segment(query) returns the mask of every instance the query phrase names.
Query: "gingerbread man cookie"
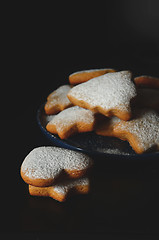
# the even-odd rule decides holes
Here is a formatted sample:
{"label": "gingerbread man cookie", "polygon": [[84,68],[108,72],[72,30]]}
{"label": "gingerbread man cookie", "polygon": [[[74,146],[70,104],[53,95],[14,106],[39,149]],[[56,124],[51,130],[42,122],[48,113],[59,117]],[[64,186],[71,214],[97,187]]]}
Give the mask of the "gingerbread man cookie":
{"label": "gingerbread man cookie", "polygon": [[33,149],[26,157],[21,166],[21,175],[24,181],[29,184],[35,186],[41,187],[48,186],[52,185],[55,181],[61,177],[64,177],[65,175],[69,178],[78,178],[84,175],[87,171],[92,165],[92,159],[86,155],[82,153],[56,147],[40,147]]}
{"label": "gingerbread man cookie", "polygon": [[122,121],[122,120],[117,124],[115,125],[113,130],[115,135],[116,136],[123,140],[127,140],[130,144],[136,153],[140,154],[150,150],[153,149],[159,150],[159,115],[154,111],[150,109],[139,109],[134,112],[134,117],[132,120],[128,121]]}
{"label": "gingerbread man cookie", "polygon": [[65,139],[72,135],[76,134],[74,133],[84,132],[93,131],[95,123],[95,115],[92,111],[82,108],[78,106],[76,106],[66,109],[59,113],[55,116],[53,118],[46,126],[46,129],[50,132],[54,134],[58,134],[61,139]]}
{"label": "gingerbread man cookie", "polygon": [[158,88],[159,90],[159,78],[148,76],[144,75],[142,76],[141,76],[134,78],[134,80],[136,84],[138,87],[151,88]]}
{"label": "gingerbread man cookie", "polygon": [[84,83],[78,85],[72,88],[67,95],[70,101],[75,105],[89,109],[95,112],[101,113],[109,117],[114,115],[123,120],[129,120],[131,117],[131,108],[130,104],[132,100],[136,97],[137,93],[136,92],[136,88],[131,78],[132,74],[128,71],[122,71],[120,72],[108,73],[98,77],[92,79]]}
{"label": "gingerbread man cookie", "polygon": [[106,73],[115,72],[115,70],[113,69],[106,68],[104,69],[96,69],[86,70],[80,71],[73,73],[70,75],[69,76],[69,80],[70,84],[74,85],[77,84],[85,82],[93,78],[106,74]]}
{"label": "gingerbread man cookie", "polygon": [[47,101],[44,107],[45,111],[46,114],[50,115],[55,114],[71,106],[72,106],[72,104],[67,97],[67,94],[71,88],[71,86],[69,85],[64,85],[58,88],[58,89],[54,91],[47,97]]}
{"label": "gingerbread man cookie", "polygon": [[64,201],[73,194],[86,194],[89,192],[90,188],[90,183],[88,178],[86,177],[82,177],[84,178],[66,180],[52,186],[46,187],[37,187],[30,185],[29,186],[29,193],[34,196],[43,196],[50,197],[58,201],[62,202]]}

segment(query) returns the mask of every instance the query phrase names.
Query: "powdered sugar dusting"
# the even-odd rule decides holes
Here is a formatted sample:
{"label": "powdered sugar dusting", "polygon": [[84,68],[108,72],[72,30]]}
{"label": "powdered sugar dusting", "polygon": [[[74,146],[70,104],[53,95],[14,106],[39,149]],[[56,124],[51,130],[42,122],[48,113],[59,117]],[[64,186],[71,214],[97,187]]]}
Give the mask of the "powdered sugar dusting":
{"label": "powdered sugar dusting", "polygon": [[65,85],[61,86],[56,90],[51,93],[48,97],[47,100],[53,105],[60,104],[65,106],[71,104],[71,103],[67,97],[67,93],[70,91],[71,87],[70,85]]}
{"label": "powdered sugar dusting", "polygon": [[126,131],[131,133],[139,140],[140,146],[145,151],[149,149],[155,145],[158,145],[159,147],[159,116],[156,112],[152,110],[148,110],[144,109],[145,110],[139,110],[137,111],[135,119],[130,121],[124,122],[126,121],[122,121],[115,127],[115,131],[118,130],[126,130]]}
{"label": "powdered sugar dusting", "polygon": [[57,184],[53,186],[53,190],[56,192],[64,195],[67,194],[68,191],[73,188],[79,186],[88,186],[89,184],[89,179],[85,177],[84,178],[74,179],[68,180],[62,183]]}
{"label": "powdered sugar dusting", "polygon": [[46,115],[46,123],[51,122],[49,121],[53,120],[53,118],[57,115]]}
{"label": "powdered sugar dusting", "polygon": [[109,124],[113,126],[114,125],[120,122],[122,120],[115,116],[111,117],[113,118],[109,118]]}
{"label": "powdered sugar dusting", "polygon": [[26,156],[26,157],[23,162],[21,167],[21,171],[28,177],[34,179],[48,179],[52,178],[52,179],[56,178],[63,169],[74,170],[82,170],[88,168],[92,163],[92,161],[90,157],[82,153],[56,147],[39,147],[34,149]]}
{"label": "powdered sugar dusting", "polygon": [[124,152],[119,149],[114,149],[104,148],[106,149],[102,148],[98,147],[100,148],[97,148],[98,151],[102,153],[112,154],[123,155],[128,155],[126,156],[130,155],[130,153]]}
{"label": "powdered sugar dusting", "polygon": [[134,84],[131,80],[131,73],[128,71],[120,71],[122,72],[108,73],[103,75],[92,79],[84,83],[78,85],[74,87],[69,91],[68,96],[73,96],[76,100],[80,101],[84,101],[90,105],[91,109],[93,109],[99,106],[105,110],[107,111],[111,109],[117,108],[124,111],[128,111],[129,109],[130,100],[136,96],[136,89]]}
{"label": "powdered sugar dusting", "polygon": [[94,114],[92,111],[82,108],[78,106],[74,106],[64,110],[55,116],[54,117],[48,124],[52,125],[52,124],[56,125],[56,128],[58,132],[62,131],[65,128],[75,124],[75,123],[82,122],[89,124],[93,123],[95,119]]}

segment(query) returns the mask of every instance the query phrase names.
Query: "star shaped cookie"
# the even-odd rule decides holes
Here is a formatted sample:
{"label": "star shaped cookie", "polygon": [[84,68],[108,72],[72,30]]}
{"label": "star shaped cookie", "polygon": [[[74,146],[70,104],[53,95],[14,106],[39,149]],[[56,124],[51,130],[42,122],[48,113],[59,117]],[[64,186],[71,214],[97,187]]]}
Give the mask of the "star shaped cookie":
{"label": "star shaped cookie", "polygon": [[114,126],[113,130],[115,135],[123,140],[127,140],[130,144],[136,153],[140,154],[152,150],[150,149],[159,150],[159,117],[158,113],[150,109],[139,109],[134,112],[134,117],[132,120],[128,121],[122,121],[122,120],[117,124]]}
{"label": "star shaped cookie", "polygon": [[50,115],[55,114],[71,106],[72,106],[72,104],[67,97],[67,94],[71,88],[71,86],[69,85],[63,85],[54,91],[47,97],[47,101],[44,107],[45,111],[46,114]]}
{"label": "star shaped cookie", "polygon": [[73,135],[76,133],[93,131],[95,123],[95,114],[91,111],[87,109],[82,108],[78,106],[74,106],[67,109],[66,109],[54,116],[52,120],[46,125],[46,129],[50,132],[54,134],[58,134],[61,139],[65,139],[72,135]]}
{"label": "star shaped cookie", "polygon": [[66,180],[57,184],[47,187],[37,187],[30,185],[29,186],[29,193],[34,196],[43,196],[50,197],[61,202],[65,201],[65,200],[73,194],[86,194],[89,192],[90,188],[90,183],[88,178],[86,177],[82,177],[84,178]]}
{"label": "star shaped cookie", "polygon": [[92,79],[86,82],[73,87],[69,92],[67,96],[71,102],[75,105],[89,109],[95,112],[101,113],[109,117],[114,115],[118,117],[123,120],[129,120],[131,117],[131,108],[130,104],[132,100],[136,97],[136,88],[134,83],[132,80],[132,76],[131,72],[127,71],[122,71],[120,72],[108,73],[98,77]]}

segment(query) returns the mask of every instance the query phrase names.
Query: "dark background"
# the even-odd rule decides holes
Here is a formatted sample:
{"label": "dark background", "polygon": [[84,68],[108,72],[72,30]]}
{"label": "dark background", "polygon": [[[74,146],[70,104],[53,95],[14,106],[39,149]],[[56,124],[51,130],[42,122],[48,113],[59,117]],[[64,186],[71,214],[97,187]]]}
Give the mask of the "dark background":
{"label": "dark background", "polygon": [[9,109],[17,114],[21,113],[22,109],[17,102],[23,104],[23,109],[33,104],[45,101],[46,95],[56,87],[68,81],[68,75],[75,71],[93,68],[110,67],[120,69],[128,69],[132,70],[134,74],[149,74],[154,76],[158,76],[159,38],[159,16],[158,11],[159,5],[157,0],[153,0],[113,1],[105,1],[103,4],[95,2],[90,4],[79,2],[69,4],[68,2],[60,2],[52,5],[46,4],[29,5],[15,6],[15,4],[7,6],[4,22],[6,24],[4,37],[5,41],[5,60],[7,64],[7,70],[5,73],[5,78],[8,86],[7,95],[15,102],[15,107]]}
{"label": "dark background", "polygon": [[[126,163],[121,160],[111,163],[111,159],[95,159],[97,163],[94,172],[98,179],[94,183],[94,192],[87,197],[76,198],[63,205],[57,203],[53,200],[44,200],[28,196],[27,187],[19,175],[20,166],[25,156],[35,147],[43,145],[50,145],[50,143],[42,134],[36,123],[36,112],[39,106],[46,100],[46,96],[57,87],[68,82],[69,73],[85,69],[100,68],[115,68],[121,70],[128,69],[132,71],[135,76],[144,74],[159,77],[159,13],[159,2],[155,0],[112,1],[96,2],[92,2],[88,5],[84,2],[60,2],[51,4],[47,3],[27,4],[22,5],[13,3],[3,8],[3,16],[2,23],[4,27],[2,37],[4,41],[3,48],[4,52],[2,68],[4,72],[1,93],[2,98],[1,107],[2,132],[4,132],[2,151],[4,176],[2,174],[2,210],[6,209],[2,217],[3,221],[2,232],[33,233],[36,240],[41,232],[48,233],[86,233],[111,235],[116,236],[120,235],[132,237],[136,235],[141,236],[155,236],[159,233],[157,220],[159,211],[158,206],[158,189],[159,177],[158,164],[151,159],[146,162],[136,162]],[[100,170],[100,161],[104,170]]]}

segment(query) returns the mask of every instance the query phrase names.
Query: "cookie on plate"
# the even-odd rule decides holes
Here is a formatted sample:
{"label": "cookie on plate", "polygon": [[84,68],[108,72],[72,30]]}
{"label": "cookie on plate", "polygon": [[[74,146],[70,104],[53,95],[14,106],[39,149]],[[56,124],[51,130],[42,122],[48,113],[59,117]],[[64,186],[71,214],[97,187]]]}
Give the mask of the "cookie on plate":
{"label": "cookie on plate", "polygon": [[58,134],[61,139],[65,139],[77,133],[87,132],[95,130],[94,129],[95,123],[96,121],[95,114],[91,111],[87,109],[82,108],[78,106],[74,106],[67,109],[66,109],[54,116],[52,120],[46,125],[46,129],[50,132],[54,134]]}
{"label": "cookie on plate", "polygon": [[115,72],[115,70],[110,68],[106,68],[104,69],[98,69],[84,70],[72,73],[73,74],[69,75],[69,80],[70,84],[75,85],[75,84],[79,84],[87,81],[91,79],[102,75],[107,73],[114,72]]}
{"label": "cookie on plate", "polygon": [[134,112],[134,116],[132,120],[128,121],[122,121],[122,120],[117,124],[115,125],[113,129],[115,136],[123,140],[127,140],[130,144],[136,153],[141,154],[145,152],[149,151],[153,149],[155,150],[159,150],[159,114],[156,112],[150,109],[139,109]]}
{"label": "cookie on plate", "polygon": [[159,89],[140,88],[138,88],[137,91],[137,95],[134,105],[135,106],[142,108],[150,108],[158,112],[159,112]]}
{"label": "cookie on plate", "polygon": [[80,152],[76,152],[72,150],[64,149],[56,147],[39,147],[32,150],[26,157],[23,162],[21,166],[21,175],[24,181],[29,184],[35,186],[40,187],[51,186],[56,180],[66,178],[78,178],[84,176],[85,174],[92,165],[92,159],[88,156]]}
{"label": "cookie on plate", "polygon": [[90,190],[90,182],[88,177],[81,177],[83,178],[76,179],[72,179],[63,181],[54,185],[47,187],[38,187],[30,185],[29,186],[29,193],[34,196],[41,196],[50,197],[56,200],[61,202],[66,201],[67,198],[75,194],[87,194]]}
{"label": "cookie on plate", "polygon": [[151,88],[158,88],[159,90],[159,78],[154,77],[150,76],[142,75],[144,76],[141,76],[134,78],[134,80],[136,84],[138,87]]}
{"label": "cookie on plate", "polygon": [[67,96],[72,103],[81,107],[89,109],[95,112],[101,113],[104,115],[109,117],[114,115],[123,120],[129,120],[131,117],[131,101],[135,98],[137,94],[135,85],[132,79],[132,75],[130,71],[122,71],[120,72],[108,73],[98,77],[92,79],[86,82],[73,87],[69,92]]}
{"label": "cookie on plate", "polygon": [[96,134],[103,136],[115,137],[114,128],[116,125],[117,124],[121,121],[120,119],[114,116],[112,118],[108,118],[106,117],[101,120],[99,124],[97,124],[95,130]]}
{"label": "cookie on plate", "polygon": [[71,86],[69,85],[65,85],[61,86],[57,89],[48,95],[50,96],[47,97],[47,101],[44,107],[45,111],[46,114],[50,115],[55,114],[67,108],[72,106],[72,104],[67,97],[67,94],[71,88]]}

